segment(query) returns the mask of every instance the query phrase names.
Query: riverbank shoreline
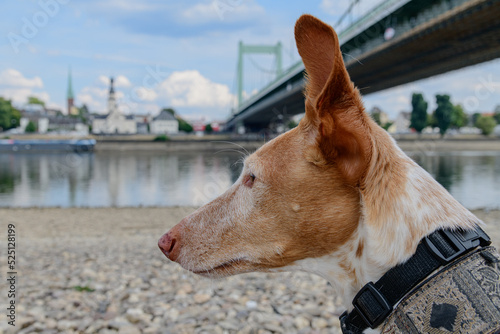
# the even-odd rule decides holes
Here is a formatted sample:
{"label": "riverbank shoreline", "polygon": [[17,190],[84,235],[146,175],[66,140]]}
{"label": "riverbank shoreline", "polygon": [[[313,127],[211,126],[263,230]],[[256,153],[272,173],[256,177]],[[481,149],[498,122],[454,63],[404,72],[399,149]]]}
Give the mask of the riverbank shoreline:
{"label": "riverbank shoreline", "polygon": [[[95,148],[95,152],[127,152],[138,151],[171,152],[194,151],[213,151],[238,148],[245,149],[249,151],[255,151],[265,143],[263,140],[175,140],[164,142],[126,141],[115,141],[107,140],[105,141],[98,141]],[[405,151],[445,152],[452,151],[500,151],[500,140],[496,139],[424,139],[420,140],[410,139],[398,139],[397,142],[401,149]]]}
{"label": "riverbank shoreline", "polygon": [[[80,138],[96,139],[95,152],[131,152],[135,151],[168,152],[197,151],[201,150],[208,151],[214,151],[239,147],[252,152],[271,139],[265,139],[260,136],[246,136],[237,137],[227,134],[213,134],[200,136],[192,135],[176,135],[171,137],[166,141],[154,141],[156,135],[124,135],[102,136],[88,136]],[[462,135],[448,136],[442,139],[437,135],[424,134],[419,137],[417,134],[398,134],[392,136],[404,151],[434,151],[438,152],[447,151],[500,151],[500,137],[495,136],[487,137],[479,135]],[[49,140],[76,139],[73,137],[60,135],[50,135],[27,134],[9,136],[10,139],[29,140]]]}

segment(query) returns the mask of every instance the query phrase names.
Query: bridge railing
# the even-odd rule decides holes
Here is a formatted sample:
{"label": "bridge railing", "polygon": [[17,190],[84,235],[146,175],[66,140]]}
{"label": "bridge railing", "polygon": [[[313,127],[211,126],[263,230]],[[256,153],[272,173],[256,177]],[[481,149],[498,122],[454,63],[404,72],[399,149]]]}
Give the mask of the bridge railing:
{"label": "bridge railing", "polygon": [[[413,19],[407,20],[393,26],[396,32],[395,37],[404,35],[406,33],[427,22],[428,22],[450,10],[462,5],[471,0],[454,0],[450,1],[442,1],[432,5],[420,13]],[[349,51],[348,55],[352,58],[356,58],[377,47],[387,42],[384,37],[383,32],[377,36],[367,39],[363,42],[358,44],[355,48]],[[350,40],[345,39],[344,42],[348,42]],[[347,32],[344,36],[348,36]],[[340,35],[338,39],[341,39]]]}

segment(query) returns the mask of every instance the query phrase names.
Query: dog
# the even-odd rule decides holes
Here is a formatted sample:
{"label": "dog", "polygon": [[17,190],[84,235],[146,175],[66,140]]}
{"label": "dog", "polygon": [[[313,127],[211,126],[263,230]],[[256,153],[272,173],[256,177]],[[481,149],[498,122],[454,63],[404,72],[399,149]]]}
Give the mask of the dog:
{"label": "dog", "polygon": [[351,81],[343,61],[337,36],[332,27],[309,15],[302,15],[295,24],[296,44],[306,70],[305,115],[297,127],[273,139],[245,159],[240,177],[224,194],[189,215],[159,239],[159,247],[167,257],[193,273],[210,278],[217,278],[255,271],[275,272],[300,270],[320,275],[330,283],[346,303],[346,312],[340,317],[343,333],[450,333],[491,333],[500,329],[499,258],[488,237],[480,228],[482,222],[456,200],[422,168],[402,152],[390,135],[373,121],[365,111],[360,94]]}

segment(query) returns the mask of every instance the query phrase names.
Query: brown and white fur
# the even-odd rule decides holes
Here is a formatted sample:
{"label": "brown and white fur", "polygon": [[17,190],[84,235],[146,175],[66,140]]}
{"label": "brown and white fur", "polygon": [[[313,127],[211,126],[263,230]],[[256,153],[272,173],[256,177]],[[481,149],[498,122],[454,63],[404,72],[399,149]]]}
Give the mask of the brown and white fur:
{"label": "brown and white fur", "polygon": [[296,22],[295,39],[307,73],[307,83],[305,91],[305,116],[297,127],[267,143],[245,160],[241,176],[225,193],[185,218],[160,239],[159,245],[166,256],[188,270],[206,277],[220,277],[255,271],[280,271],[301,270],[319,275],[327,279],[342,297],[346,309],[352,309],[350,303],[359,289],[369,281],[377,281],[386,271],[411,257],[421,239],[435,230],[444,227],[472,228],[482,222],[458,202],[426,172],[400,150],[393,139],[368,116],[364,109],[360,95],[351,81],[344,65],[337,36],[332,28],[312,16],[304,15]]}

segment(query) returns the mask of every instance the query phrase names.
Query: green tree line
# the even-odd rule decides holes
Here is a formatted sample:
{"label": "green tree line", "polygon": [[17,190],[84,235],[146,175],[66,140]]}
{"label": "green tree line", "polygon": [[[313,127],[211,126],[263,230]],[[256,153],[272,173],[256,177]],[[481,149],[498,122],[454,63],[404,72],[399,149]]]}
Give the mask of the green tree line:
{"label": "green tree line", "polygon": [[7,100],[0,96],[0,131],[8,130],[19,126],[21,116],[20,111],[13,107],[11,100]]}
{"label": "green tree line", "polygon": [[[451,101],[450,95],[444,94],[439,94],[435,95],[437,108],[430,114],[427,113],[428,104],[421,93],[412,93],[412,107],[410,123],[410,128],[414,129],[417,133],[421,133],[422,130],[428,126],[438,128],[442,137],[449,128],[458,129],[465,126],[469,123],[469,117],[460,104],[454,105]],[[496,108],[494,116],[483,116],[477,113],[472,116],[472,125],[480,129],[484,135],[488,135],[492,133],[494,128],[500,121],[500,106]]]}

